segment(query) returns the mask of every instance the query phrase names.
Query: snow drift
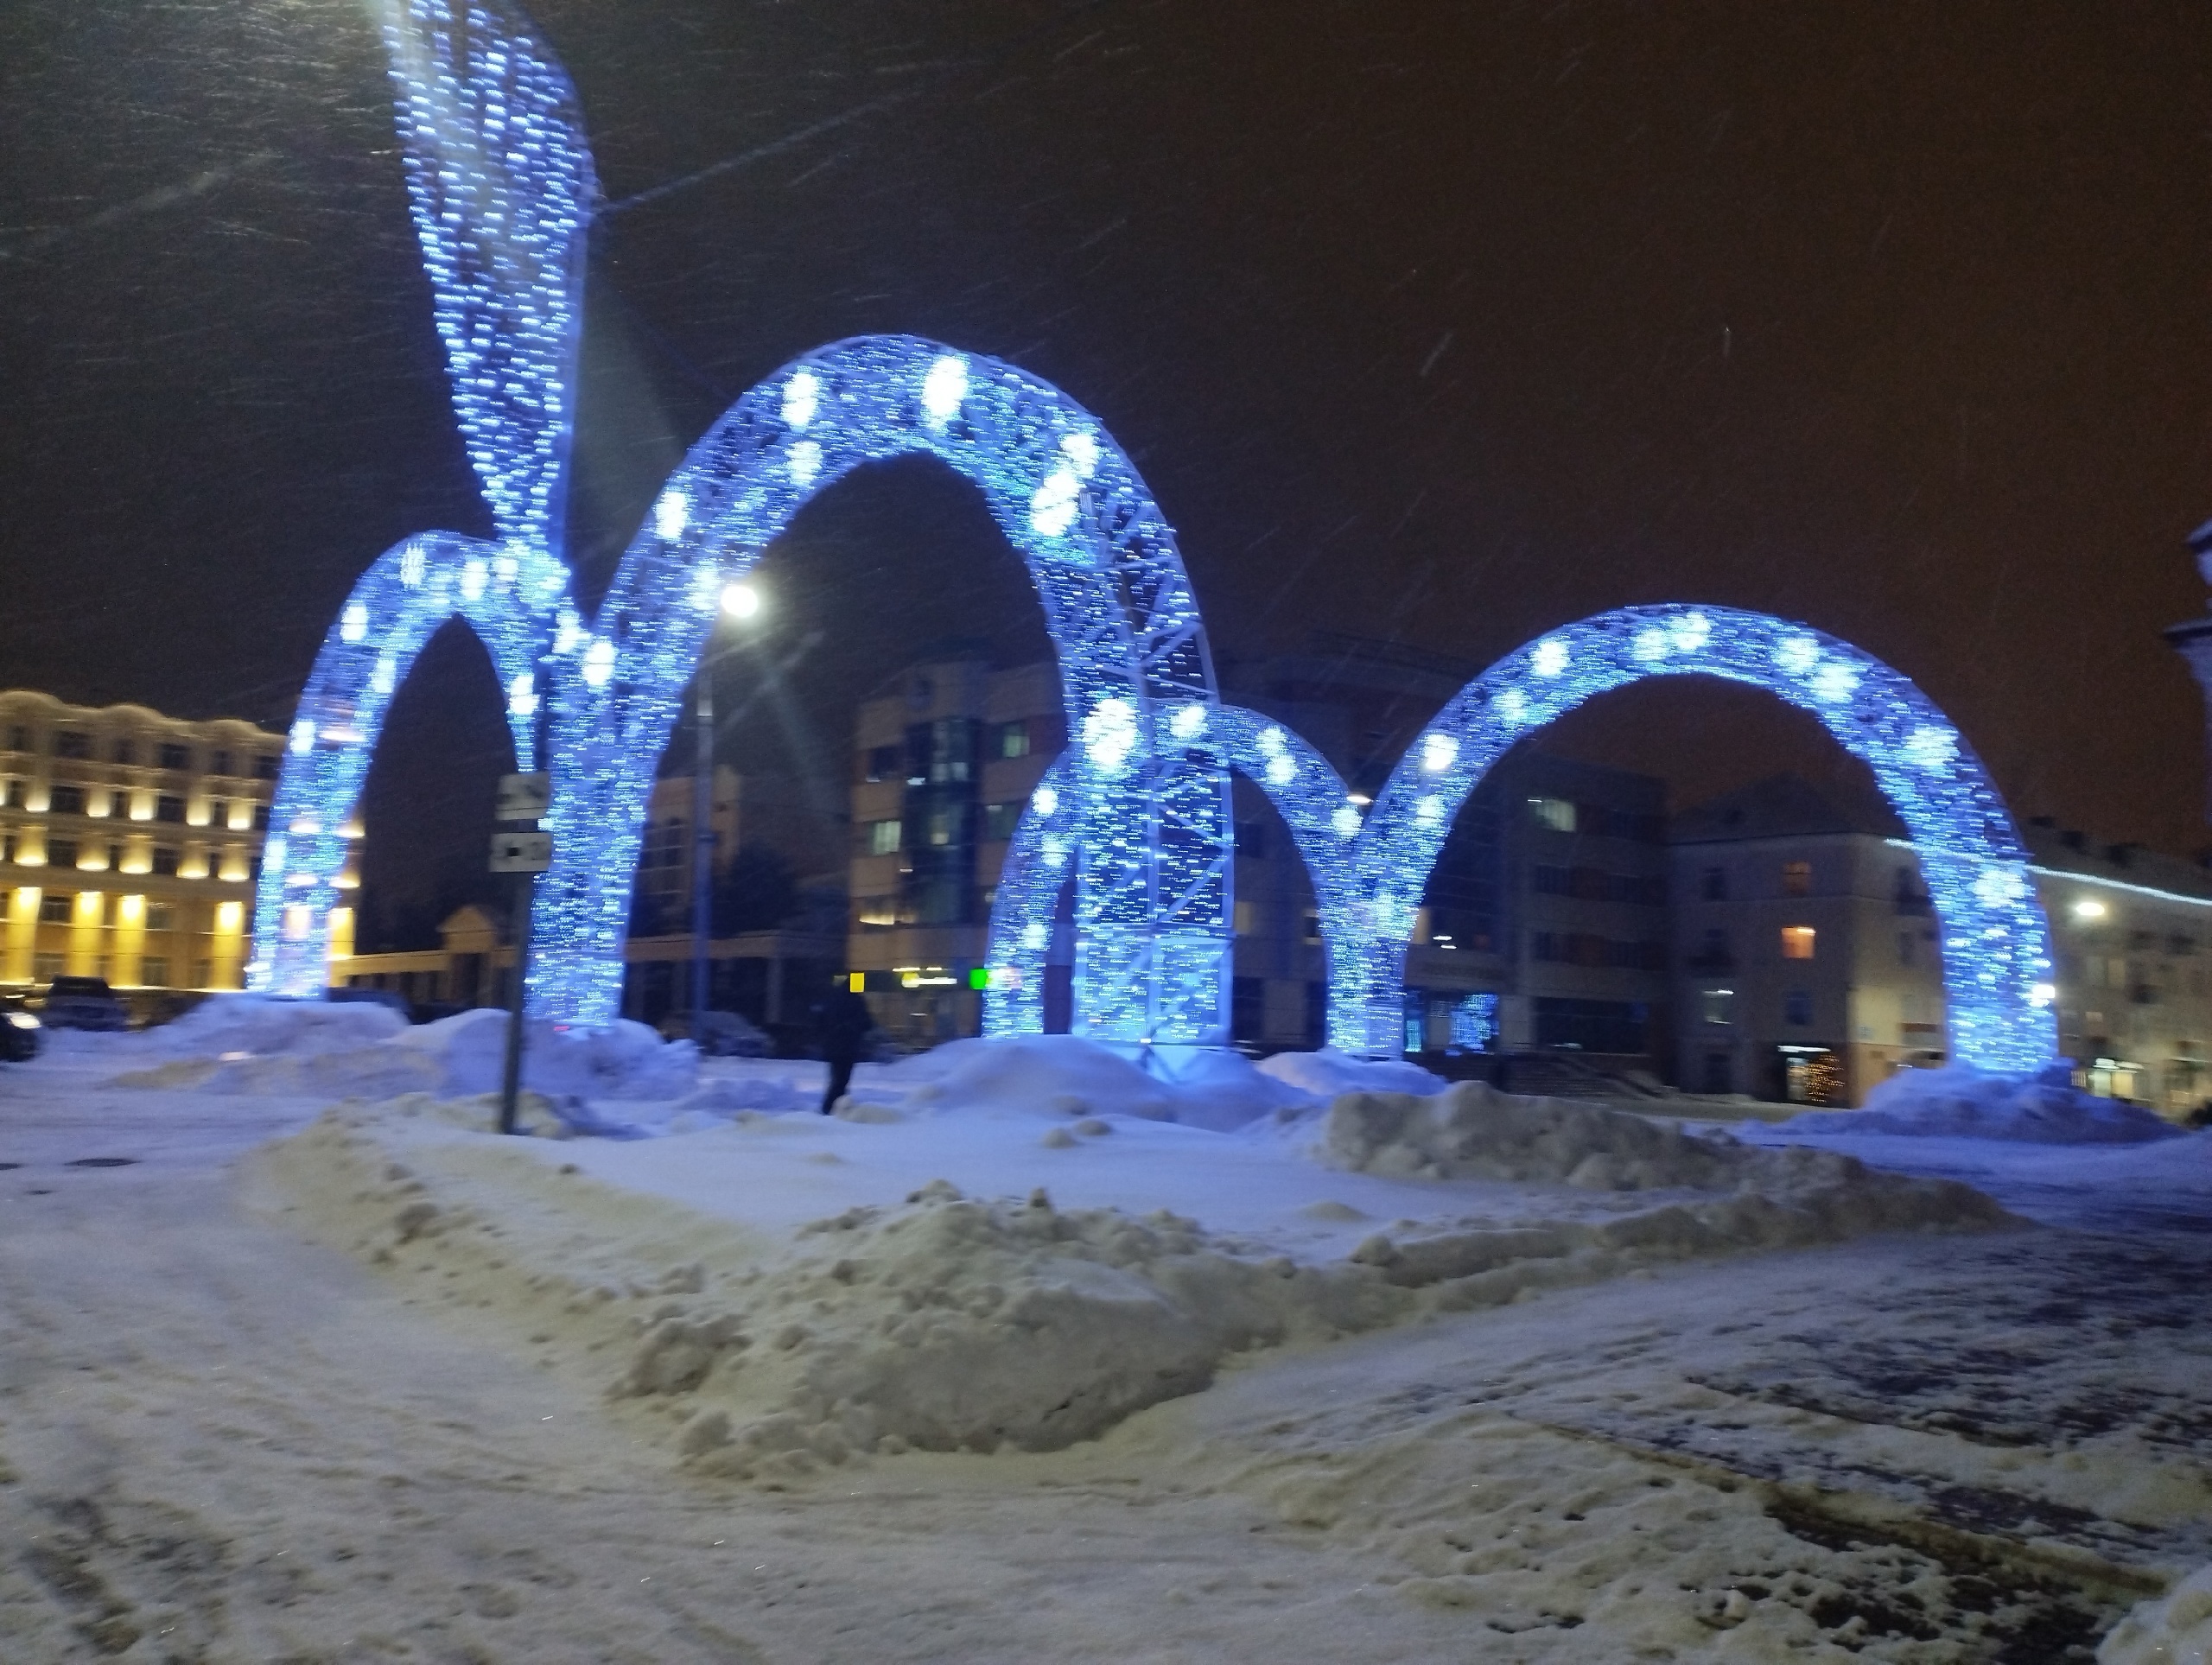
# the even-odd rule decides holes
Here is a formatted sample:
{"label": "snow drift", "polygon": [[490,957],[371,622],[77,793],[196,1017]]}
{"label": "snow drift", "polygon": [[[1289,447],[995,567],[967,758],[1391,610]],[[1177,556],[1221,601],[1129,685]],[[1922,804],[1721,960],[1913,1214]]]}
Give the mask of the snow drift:
{"label": "snow drift", "polygon": [[1074,1035],[953,1040],[876,1073],[875,1082],[905,1089],[905,1105],[926,1113],[938,1107],[968,1112],[1072,1119],[1103,1115],[1122,1115],[1220,1131],[1240,1127],[1281,1109],[1311,1103],[1311,1095],[1257,1070],[1239,1054],[1212,1049],[1158,1049],[1142,1068],[1121,1051]]}
{"label": "snow drift", "polygon": [[[238,996],[207,1003],[161,1033],[164,1064],[118,1076],[111,1085],[230,1094],[376,1098],[415,1092],[468,1096],[498,1090],[502,1075],[507,1014],[493,1008],[470,1011],[413,1027],[388,1008],[371,1004],[285,1001]],[[537,1020],[529,1024],[523,1083],[537,1092],[562,1099],[673,1100],[691,1093],[696,1084],[696,1052],[690,1042],[665,1042],[645,1025],[621,1020],[601,1030],[570,1030]]]}
{"label": "snow drift", "polygon": [[1873,1088],[1863,1109],[1807,1113],[1777,1126],[1789,1133],[1960,1136],[2065,1145],[2138,1143],[2177,1136],[2183,1131],[2142,1107],[2083,1093],[2065,1080],[1984,1073],[1964,1064],[1936,1069],[1903,1071]]}

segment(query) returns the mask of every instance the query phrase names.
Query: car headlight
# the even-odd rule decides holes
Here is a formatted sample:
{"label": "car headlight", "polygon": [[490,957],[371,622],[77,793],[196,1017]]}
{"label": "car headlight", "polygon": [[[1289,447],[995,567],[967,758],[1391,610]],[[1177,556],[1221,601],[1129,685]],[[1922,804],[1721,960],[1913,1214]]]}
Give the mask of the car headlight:
{"label": "car headlight", "polygon": [[5,1014],[6,1020],[12,1026],[21,1029],[36,1030],[41,1026],[40,1018],[28,1012],[21,1011],[11,1011]]}

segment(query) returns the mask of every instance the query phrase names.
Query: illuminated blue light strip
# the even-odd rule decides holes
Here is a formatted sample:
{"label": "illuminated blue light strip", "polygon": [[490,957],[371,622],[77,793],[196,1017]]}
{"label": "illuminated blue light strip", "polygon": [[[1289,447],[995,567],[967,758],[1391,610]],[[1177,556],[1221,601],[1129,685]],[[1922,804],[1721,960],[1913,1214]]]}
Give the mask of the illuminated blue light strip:
{"label": "illuminated blue light strip", "polygon": [[317,994],[326,982],[330,917],[350,842],[339,831],[353,813],[391,697],[429,637],[450,619],[466,620],[486,647],[507,700],[507,718],[519,768],[536,767],[535,718],[543,695],[540,666],[546,619],[556,614],[567,591],[568,572],[551,557],[448,532],[407,538],[380,556],[357,584],[325,639],[297,709],[274,803],[256,900],[250,988],[300,998]]}
{"label": "illuminated blue light strip", "polygon": [[932,454],[977,486],[993,518],[1029,567],[1058,651],[1073,775],[1066,791],[1077,815],[1075,1007],[1077,1032],[1104,1039],[1198,1042],[1225,1038],[1230,908],[1227,773],[1204,743],[1175,730],[1176,714],[1217,699],[1195,604],[1171,534],[1135,470],[1093,417],[1058,390],[1007,364],[912,337],[869,337],[826,346],[785,367],[736,401],[671,476],[557,689],[553,708],[555,865],[540,887],[537,931],[544,946],[529,980],[532,1010],[591,1025],[609,1021],[619,1010],[624,938],[647,797],[684,688],[707,644],[721,587],[744,576],[804,502],[858,467],[908,454]]}
{"label": "illuminated blue light strip", "polygon": [[1942,929],[1943,966],[1952,1057],[1988,1071],[2032,1071],[2056,1056],[2056,1030],[2045,993],[2050,966],[2047,924],[2031,884],[2024,849],[1993,781],[1955,728],[1906,677],[1853,646],[1798,623],[1733,609],[1676,605],[1624,608],[1565,626],[1497,662],[1444,708],[1397,766],[1373,808],[1356,858],[1356,886],[1369,911],[1349,1000],[1332,987],[1330,1039],[1345,1051],[1386,1057],[1399,1052],[1403,963],[1419,901],[1455,815],[1484,776],[1512,744],[1598,694],[1655,676],[1706,675],[1761,688],[1816,717],[1850,753],[1866,764],[1913,838]]}

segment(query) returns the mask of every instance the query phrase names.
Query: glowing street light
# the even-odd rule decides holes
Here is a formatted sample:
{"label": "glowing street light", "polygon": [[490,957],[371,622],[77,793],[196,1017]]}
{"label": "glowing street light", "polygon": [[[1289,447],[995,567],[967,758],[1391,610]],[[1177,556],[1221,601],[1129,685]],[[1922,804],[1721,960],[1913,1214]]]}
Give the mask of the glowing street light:
{"label": "glowing street light", "polygon": [[720,604],[722,613],[729,619],[744,621],[756,618],[762,611],[764,601],[760,593],[753,584],[744,581],[734,581],[725,585],[721,593]]}

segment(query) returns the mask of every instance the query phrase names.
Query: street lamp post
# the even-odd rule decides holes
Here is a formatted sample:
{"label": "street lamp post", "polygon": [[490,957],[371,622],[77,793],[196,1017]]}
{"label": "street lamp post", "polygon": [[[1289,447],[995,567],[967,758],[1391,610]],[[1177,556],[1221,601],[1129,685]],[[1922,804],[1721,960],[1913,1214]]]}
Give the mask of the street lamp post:
{"label": "street lamp post", "polygon": [[[720,656],[710,648],[701,662],[695,679],[695,753],[693,807],[690,997],[690,1038],[703,1054],[706,1047],[706,1019],[709,998],[709,946],[712,856],[715,836],[712,823],[712,782],[715,718],[712,679],[714,667]],[[760,593],[751,584],[737,582],[725,586],[720,599],[723,616],[747,621],[758,616],[762,605]]]}

